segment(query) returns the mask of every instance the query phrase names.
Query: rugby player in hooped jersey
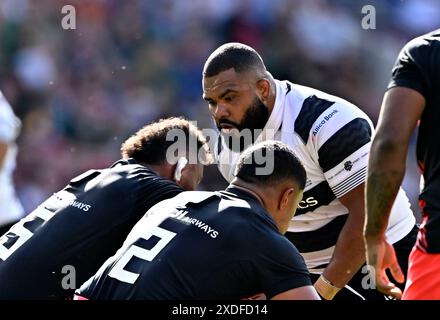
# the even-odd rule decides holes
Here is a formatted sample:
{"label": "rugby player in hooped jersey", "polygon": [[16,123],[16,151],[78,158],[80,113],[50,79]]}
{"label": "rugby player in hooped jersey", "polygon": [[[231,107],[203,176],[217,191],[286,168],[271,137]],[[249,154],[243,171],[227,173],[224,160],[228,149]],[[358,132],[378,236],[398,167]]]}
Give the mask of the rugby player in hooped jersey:
{"label": "rugby player in hooped jersey", "polygon": [[[215,149],[220,171],[226,180],[231,181],[237,160],[246,144],[270,139],[279,140],[290,146],[304,165],[308,178],[303,198],[286,234],[302,254],[313,277],[317,291],[324,299],[384,299],[384,295],[376,290],[362,287],[362,280],[368,271],[361,269],[366,260],[362,234],[365,214],[364,205],[364,183],[373,127],[367,115],[354,105],[342,99],[314,89],[275,79],[267,70],[261,57],[253,48],[239,43],[227,43],[218,48],[208,57],[203,70],[203,95],[220,132],[218,145]],[[386,234],[388,240],[395,247],[399,261],[405,271],[410,250],[414,243],[417,230],[406,194],[401,188],[391,212]]]}

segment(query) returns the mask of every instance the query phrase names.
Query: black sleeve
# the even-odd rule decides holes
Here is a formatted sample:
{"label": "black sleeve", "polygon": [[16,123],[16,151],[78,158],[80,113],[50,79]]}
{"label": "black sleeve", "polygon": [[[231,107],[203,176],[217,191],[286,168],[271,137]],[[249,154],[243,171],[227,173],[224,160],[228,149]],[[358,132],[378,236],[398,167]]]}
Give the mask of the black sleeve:
{"label": "black sleeve", "polygon": [[431,51],[429,42],[428,42],[422,38],[416,38],[408,43],[401,51],[396,61],[392,71],[392,76],[387,89],[398,86],[416,90],[426,98],[431,90],[432,82],[431,72],[434,72],[431,68]]}
{"label": "black sleeve", "polygon": [[270,299],[276,295],[285,291],[309,285],[312,285],[311,279],[304,260],[300,253],[292,243],[280,234],[279,237],[265,244],[265,254],[261,257],[257,266],[255,266],[261,280],[261,285],[267,298]]}

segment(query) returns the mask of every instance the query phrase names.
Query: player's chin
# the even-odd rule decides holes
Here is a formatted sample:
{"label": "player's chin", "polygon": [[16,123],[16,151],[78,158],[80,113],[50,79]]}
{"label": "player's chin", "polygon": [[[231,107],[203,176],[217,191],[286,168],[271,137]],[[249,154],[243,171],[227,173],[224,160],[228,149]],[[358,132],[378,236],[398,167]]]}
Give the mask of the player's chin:
{"label": "player's chin", "polygon": [[239,136],[240,132],[237,127],[229,126],[227,127],[222,127],[220,132],[224,135],[229,136]]}

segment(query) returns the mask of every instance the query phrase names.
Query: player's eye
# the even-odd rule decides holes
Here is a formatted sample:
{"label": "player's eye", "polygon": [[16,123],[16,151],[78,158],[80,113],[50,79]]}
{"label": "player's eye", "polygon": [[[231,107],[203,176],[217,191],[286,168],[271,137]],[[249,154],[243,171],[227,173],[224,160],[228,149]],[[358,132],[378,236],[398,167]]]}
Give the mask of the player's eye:
{"label": "player's eye", "polygon": [[224,98],[225,102],[232,102],[235,98],[235,96],[227,96]]}
{"label": "player's eye", "polygon": [[212,100],[207,100],[209,107],[211,108],[216,106],[216,103]]}

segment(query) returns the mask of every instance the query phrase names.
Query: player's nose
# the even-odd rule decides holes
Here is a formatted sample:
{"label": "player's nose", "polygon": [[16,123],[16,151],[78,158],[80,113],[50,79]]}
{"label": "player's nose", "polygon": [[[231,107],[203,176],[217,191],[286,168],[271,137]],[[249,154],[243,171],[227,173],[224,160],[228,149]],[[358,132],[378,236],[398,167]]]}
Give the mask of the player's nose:
{"label": "player's nose", "polygon": [[229,109],[224,105],[220,103],[218,103],[214,111],[214,117],[217,119],[224,119],[229,117],[230,115]]}

